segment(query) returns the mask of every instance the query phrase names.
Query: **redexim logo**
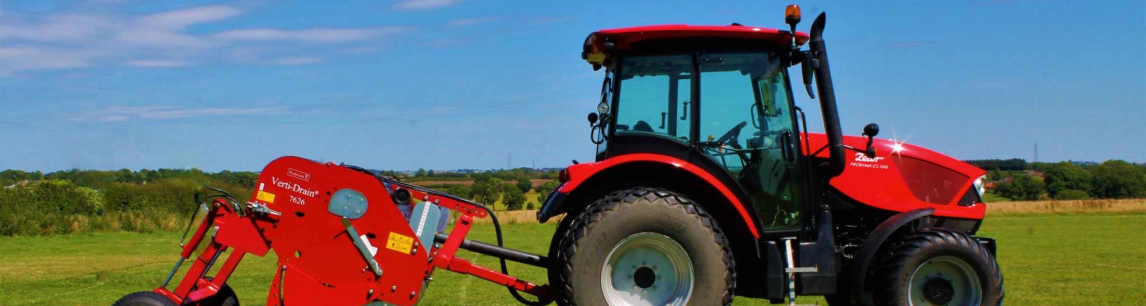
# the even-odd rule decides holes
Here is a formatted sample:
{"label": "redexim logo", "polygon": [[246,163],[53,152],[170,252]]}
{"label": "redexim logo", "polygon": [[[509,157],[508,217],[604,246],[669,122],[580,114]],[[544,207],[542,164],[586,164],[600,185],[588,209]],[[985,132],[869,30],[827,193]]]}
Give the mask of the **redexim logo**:
{"label": "redexim logo", "polygon": [[281,180],[276,177],[272,176],[272,184],[280,188],[286,189],[296,193],[310,197],[315,197],[318,195],[318,191],[308,189],[296,183],[287,182]]}

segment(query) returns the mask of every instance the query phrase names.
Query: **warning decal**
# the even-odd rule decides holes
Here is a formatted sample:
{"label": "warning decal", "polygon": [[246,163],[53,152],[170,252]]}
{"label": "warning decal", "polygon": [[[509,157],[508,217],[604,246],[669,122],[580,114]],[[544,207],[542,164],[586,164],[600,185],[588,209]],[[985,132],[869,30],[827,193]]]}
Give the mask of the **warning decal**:
{"label": "warning decal", "polygon": [[256,196],[257,200],[266,202],[269,204],[273,204],[275,199],[275,194],[271,193],[265,191],[259,190]]}
{"label": "warning decal", "polygon": [[403,253],[409,253],[412,248],[413,244],[413,237],[405,236],[391,231],[386,247],[389,249]]}

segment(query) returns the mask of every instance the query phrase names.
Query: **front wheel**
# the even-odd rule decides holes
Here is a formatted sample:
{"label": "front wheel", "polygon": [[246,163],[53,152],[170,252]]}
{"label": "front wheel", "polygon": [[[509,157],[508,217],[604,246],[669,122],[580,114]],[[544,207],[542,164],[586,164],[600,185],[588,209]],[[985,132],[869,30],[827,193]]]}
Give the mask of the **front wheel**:
{"label": "front wheel", "polygon": [[878,306],[921,306],[940,305],[963,306],[997,306],[1002,304],[1004,294],[1002,277],[994,257],[981,245],[968,235],[958,232],[940,229],[935,229],[910,237],[892,250],[891,255],[885,263],[885,271],[884,278],[886,291],[875,296]]}
{"label": "front wheel", "polygon": [[682,195],[658,188],[633,188],[614,192],[596,201],[571,223],[569,229],[556,235],[564,235],[556,257],[559,279],[550,283],[563,285],[556,289],[558,304],[567,306],[574,305],[633,305],[731,305],[735,282],[735,268],[728,242],[716,222],[701,208]]}

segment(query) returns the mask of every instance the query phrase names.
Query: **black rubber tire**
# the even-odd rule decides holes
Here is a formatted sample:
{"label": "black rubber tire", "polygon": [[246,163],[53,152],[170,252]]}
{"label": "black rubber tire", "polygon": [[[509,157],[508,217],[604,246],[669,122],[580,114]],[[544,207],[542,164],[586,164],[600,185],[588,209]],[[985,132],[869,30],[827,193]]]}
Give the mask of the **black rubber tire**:
{"label": "black rubber tire", "polygon": [[682,195],[664,189],[639,187],[613,192],[597,200],[571,222],[560,240],[561,245],[555,257],[555,266],[559,268],[558,279],[550,282],[562,285],[554,288],[555,300],[562,306],[588,306],[607,305],[601,287],[601,274],[607,256],[617,243],[631,235],[644,232],[650,232],[665,235],[680,244],[691,259],[694,270],[694,287],[688,305],[731,305],[735,288],[735,264],[729,243],[718,225],[704,210]]}
{"label": "black rubber tire", "polygon": [[230,286],[225,284],[215,295],[194,304],[194,306],[239,306],[237,295]]}
{"label": "black rubber tire", "polygon": [[149,291],[142,291],[129,294],[116,301],[112,306],[178,306],[177,304],[160,294]]}
{"label": "black rubber tire", "polygon": [[963,233],[944,229],[932,229],[910,237],[894,247],[882,265],[881,273],[876,272],[882,282],[878,287],[885,291],[872,295],[876,305],[885,306],[908,306],[907,292],[910,288],[910,278],[918,266],[933,258],[941,256],[952,256],[967,263],[978,275],[982,291],[982,306],[996,306],[1001,305],[1005,294],[1002,275],[995,259],[989,251],[968,235]]}
{"label": "black rubber tire", "polygon": [[839,293],[830,295],[825,295],[824,298],[829,306],[854,306],[850,299],[847,292],[838,292]]}

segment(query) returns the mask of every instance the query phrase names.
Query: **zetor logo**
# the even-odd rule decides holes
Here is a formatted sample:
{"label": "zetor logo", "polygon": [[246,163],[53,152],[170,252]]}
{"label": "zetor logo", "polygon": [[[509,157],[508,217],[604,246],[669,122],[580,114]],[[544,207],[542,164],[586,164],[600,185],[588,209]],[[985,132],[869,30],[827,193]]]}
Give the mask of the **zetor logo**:
{"label": "zetor logo", "polygon": [[309,181],[311,175],[308,173],[298,170],[292,168],[288,168],[287,175],[294,178],[307,182]]}
{"label": "zetor logo", "polygon": [[855,154],[855,158],[854,160],[858,162],[873,163],[879,162],[881,160],[885,158],[883,157],[867,157],[866,154],[862,153],[857,153]]}
{"label": "zetor logo", "polygon": [[276,186],[303,195],[311,197],[315,197],[319,194],[317,190],[311,190],[304,187],[296,183],[287,182],[281,180],[276,177],[272,176],[272,183]]}

